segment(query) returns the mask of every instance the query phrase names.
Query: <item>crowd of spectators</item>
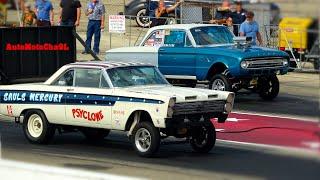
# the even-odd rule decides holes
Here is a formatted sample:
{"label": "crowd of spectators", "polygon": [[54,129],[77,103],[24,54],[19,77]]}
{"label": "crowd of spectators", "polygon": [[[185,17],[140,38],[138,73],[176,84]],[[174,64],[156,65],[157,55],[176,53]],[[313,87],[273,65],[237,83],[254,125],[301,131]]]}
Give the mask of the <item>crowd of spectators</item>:
{"label": "crowd of spectators", "polygon": [[[53,6],[51,0],[35,0],[33,5],[27,2],[24,5],[21,22],[21,26],[27,27],[30,26],[36,26],[40,27],[57,25],[66,26],[79,26],[82,6],[79,0],[60,0],[60,9],[58,14],[59,16],[57,21],[54,20]],[[234,7],[232,11],[230,0],[223,0],[221,6],[215,9],[214,17],[208,22],[214,24],[221,24],[227,26],[237,36],[249,36],[253,38],[253,42],[256,42],[256,38],[260,44],[263,44],[259,30],[259,25],[254,19],[254,13],[243,9],[241,1],[235,1]],[[84,14],[88,17],[87,32],[86,47],[82,54],[87,54],[91,46],[92,39],[94,36],[94,44],[93,49],[94,53],[98,54],[101,34],[101,30],[104,30],[105,16],[105,7],[102,0],[90,0],[86,6]],[[178,0],[170,7],[166,7],[164,0],[159,0],[157,8],[155,10],[155,16],[152,20],[151,26],[156,26],[166,24],[166,19],[170,13],[174,12],[185,0]]]}

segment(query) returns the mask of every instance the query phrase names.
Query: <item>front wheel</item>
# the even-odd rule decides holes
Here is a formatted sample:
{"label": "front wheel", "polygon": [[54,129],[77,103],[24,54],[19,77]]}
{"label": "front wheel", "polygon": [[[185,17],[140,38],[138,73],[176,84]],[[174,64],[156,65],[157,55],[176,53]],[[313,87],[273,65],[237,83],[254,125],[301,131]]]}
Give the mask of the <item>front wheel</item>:
{"label": "front wheel", "polygon": [[279,81],[276,75],[271,75],[273,76],[264,77],[260,77],[258,81],[259,93],[260,97],[265,100],[271,100],[278,96],[279,92]]}
{"label": "front wheel", "polygon": [[232,87],[232,85],[228,78],[225,75],[221,74],[216,74],[218,75],[214,75],[209,84],[209,89],[223,91],[231,91]]}
{"label": "front wheel", "polygon": [[30,143],[37,144],[47,144],[53,138],[55,131],[55,129],[53,125],[49,123],[45,115],[42,111],[38,110],[31,110],[26,112],[25,117],[23,123],[23,131],[25,135],[25,136]]}
{"label": "front wheel", "polygon": [[195,152],[203,153],[207,153],[214,147],[216,140],[216,133],[215,128],[212,123],[211,125],[202,126],[201,128],[197,129],[194,131],[190,141],[191,146]]}
{"label": "front wheel", "polygon": [[150,157],[155,154],[158,150],[160,145],[160,133],[158,129],[150,122],[139,122],[135,127],[132,133],[131,139],[133,146],[135,150],[140,156],[145,157]]}

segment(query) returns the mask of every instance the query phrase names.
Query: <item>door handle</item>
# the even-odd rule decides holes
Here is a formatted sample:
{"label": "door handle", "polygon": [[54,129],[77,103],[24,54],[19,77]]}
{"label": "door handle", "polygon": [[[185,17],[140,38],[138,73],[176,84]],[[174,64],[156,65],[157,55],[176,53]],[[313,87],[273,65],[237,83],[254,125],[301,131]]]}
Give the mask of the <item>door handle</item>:
{"label": "door handle", "polygon": [[66,90],[69,91],[67,92],[73,91],[75,90],[71,88]]}
{"label": "door handle", "polygon": [[162,49],[159,49],[160,52],[164,52],[166,50]]}

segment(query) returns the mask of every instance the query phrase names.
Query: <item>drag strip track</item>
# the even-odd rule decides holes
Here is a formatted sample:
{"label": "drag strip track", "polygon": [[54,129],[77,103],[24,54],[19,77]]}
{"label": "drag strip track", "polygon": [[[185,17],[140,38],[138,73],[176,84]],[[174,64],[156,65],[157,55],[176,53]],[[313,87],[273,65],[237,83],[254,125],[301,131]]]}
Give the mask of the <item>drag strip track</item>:
{"label": "drag strip track", "polygon": [[218,132],[217,136],[219,139],[232,141],[250,143],[281,146],[282,147],[299,148],[303,150],[308,150],[320,153],[320,126],[319,122],[315,121],[305,121],[302,119],[296,119],[280,117],[261,115],[245,113],[232,113],[227,120],[226,123],[220,124],[213,120],[213,122]]}
{"label": "drag strip track", "polygon": [[279,152],[275,150],[229,143],[218,142],[216,147],[207,155],[193,153],[188,144],[172,142],[172,139],[166,139],[167,145],[162,145],[160,151],[156,157],[150,159],[137,157],[124,133],[114,132],[103,141],[98,143],[88,143],[80,133],[73,133],[60,135],[56,135],[54,141],[50,144],[45,146],[29,144],[23,135],[21,127],[11,123],[0,122],[2,135],[2,157],[4,158],[57,166],[77,168],[115,174],[127,175],[137,177],[144,177],[156,179],[180,178],[189,179],[210,179],[214,178],[221,179],[259,179],[263,178],[270,179],[315,179],[320,176],[320,172],[318,170],[320,166],[320,159],[313,156],[295,155],[297,154]]}

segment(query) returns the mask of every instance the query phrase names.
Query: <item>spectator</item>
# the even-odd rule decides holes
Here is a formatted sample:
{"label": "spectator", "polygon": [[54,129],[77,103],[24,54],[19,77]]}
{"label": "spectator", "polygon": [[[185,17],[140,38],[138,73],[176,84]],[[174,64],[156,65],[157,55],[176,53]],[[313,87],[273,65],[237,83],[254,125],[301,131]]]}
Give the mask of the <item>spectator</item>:
{"label": "spectator", "polygon": [[53,9],[52,2],[51,4],[50,0],[37,0],[35,6],[35,11],[38,19],[37,22],[37,26],[49,26],[54,25],[54,20]]}
{"label": "spectator", "polygon": [[159,0],[158,4],[158,8],[155,9],[155,16],[156,18],[152,20],[152,22],[151,26],[154,27],[152,26],[164,25],[166,22],[167,18],[169,15],[169,13],[172,13],[183,1],[184,0],[179,0],[172,6],[167,8],[165,4],[164,0]]}
{"label": "spectator", "polygon": [[81,4],[79,0],[61,0],[60,5],[60,19],[59,21],[61,26],[79,26],[81,13]]}
{"label": "spectator", "polygon": [[235,11],[231,13],[231,15],[233,26],[233,31],[236,36],[239,36],[239,30],[240,26],[246,19],[246,13],[247,11],[242,7],[242,3],[241,1],[237,1],[235,2],[236,6],[236,10]]}
{"label": "spectator", "polygon": [[[102,30],[104,29],[105,13],[105,7],[101,0],[90,0],[92,1],[88,3],[87,8],[85,13],[89,20],[88,22],[87,31],[86,48],[90,48],[91,49],[92,36],[94,35],[94,43],[93,50],[95,54],[99,54],[99,47],[100,43],[101,31]],[[81,53],[86,54],[88,53],[88,49],[84,49],[86,50]]]}
{"label": "spectator", "polygon": [[252,44],[255,45],[256,45],[256,40],[258,40],[260,46],[261,45],[263,44],[261,35],[259,31],[259,24],[255,21],[254,20],[254,13],[252,11],[248,11],[246,15],[246,21],[241,24],[240,27],[240,36],[252,37]]}
{"label": "spectator", "polygon": [[31,5],[29,3],[25,3],[24,5],[24,9],[21,20],[22,23],[21,26],[26,27],[35,26],[37,22],[37,18],[35,12],[31,10]]}
{"label": "spectator", "polygon": [[229,21],[232,20],[231,17],[230,3],[229,0],[223,0],[222,5],[222,6],[218,8],[215,14],[215,16],[211,21],[210,19],[210,23],[215,24],[227,24],[228,19]]}

